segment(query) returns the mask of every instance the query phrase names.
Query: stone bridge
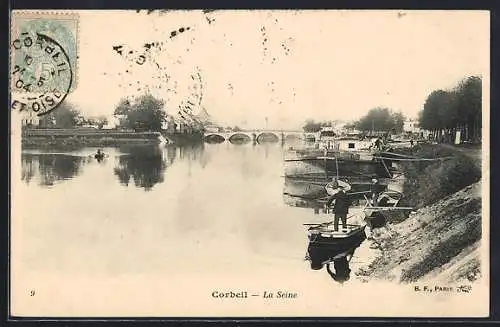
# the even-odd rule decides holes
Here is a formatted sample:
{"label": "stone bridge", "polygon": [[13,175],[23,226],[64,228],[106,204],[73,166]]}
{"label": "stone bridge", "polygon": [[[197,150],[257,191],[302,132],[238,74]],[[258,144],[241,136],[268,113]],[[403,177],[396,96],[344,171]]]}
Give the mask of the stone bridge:
{"label": "stone bridge", "polygon": [[301,131],[293,131],[271,130],[254,130],[252,131],[221,132],[205,132],[204,137],[205,141],[222,142],[226,141],[233,142],[248,142],[252,141],[257,142],[276,142],[283,141],[289,138],[300,139],[304,139],[308,136],[314,136],[314,133],[305,133]]}

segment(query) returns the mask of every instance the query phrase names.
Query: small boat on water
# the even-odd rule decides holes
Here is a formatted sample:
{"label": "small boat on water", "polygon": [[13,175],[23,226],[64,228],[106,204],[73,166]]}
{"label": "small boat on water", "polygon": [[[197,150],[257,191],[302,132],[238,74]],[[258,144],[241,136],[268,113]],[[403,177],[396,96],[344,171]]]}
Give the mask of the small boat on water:
{"label": "small boat on water", "polygon": [[344,247],[349,248],[355,243],[365,239],[366,237],[365,231],[366,225],[348,224],[344,230],[341,224],[339,226],[339,230],[335,231],[333,228],[333,222],[326,225],[324,224],[309,227],[308,232],[308,237],[312,245],[322,245],[335,246],[340,248]]}
{"label": "small boat on water", "polygon": [[360,246],[362,242],[366,239],[365,226],[355,225],[348,225],[348,232],[335,232],[329,228],[322,227],[311,227],[309,230],[309,242],[306,256],[306,260],[310,260],[312,269],[321,269],[324,265],[346,257],[348,255],[354,253],[355,249]]}
{"label": "small boat on water", "polygon": [[104,154],[106,153],[102,152],[99,148],[97,152],[94,156],[94,158],[98,160],[99,161],[104,159],[106,155]]}

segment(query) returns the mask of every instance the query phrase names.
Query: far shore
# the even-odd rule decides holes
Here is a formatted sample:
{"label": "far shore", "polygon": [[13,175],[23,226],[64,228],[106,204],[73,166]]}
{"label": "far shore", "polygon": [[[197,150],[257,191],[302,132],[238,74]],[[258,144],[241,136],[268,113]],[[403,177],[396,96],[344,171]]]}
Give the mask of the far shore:
{"label": "far shore", "polygon": [[203,134],[199,133],[168,133],[167,131],[157,132],[150,132],[128,131],[112,129],[49,129],[34,128],[32,129],[24,129],[22,133],[22,148],[29,148],[62,147],[104,147],[125,145],[132,144],[159,144],[163,142],[170,144],[179,144],[198,143],[203,141]]}

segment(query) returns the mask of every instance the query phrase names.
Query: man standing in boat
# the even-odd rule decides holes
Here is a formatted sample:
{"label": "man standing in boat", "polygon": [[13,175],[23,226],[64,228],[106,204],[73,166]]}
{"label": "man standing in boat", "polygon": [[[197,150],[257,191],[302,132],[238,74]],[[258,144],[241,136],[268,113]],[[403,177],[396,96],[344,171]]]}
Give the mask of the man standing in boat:
{"label": "man standing in boat", "polygon": [[339,191],[335,194],[330,197],[325,205],[328,207],[335,201],[334,210],[334,231],[338,231],[339,224],[339,220],[343,221],[342,222],[343,231],[347,231],[347,216],[348,210],[350,203],[349,197],[345,191],[343,186],[339,185]]}

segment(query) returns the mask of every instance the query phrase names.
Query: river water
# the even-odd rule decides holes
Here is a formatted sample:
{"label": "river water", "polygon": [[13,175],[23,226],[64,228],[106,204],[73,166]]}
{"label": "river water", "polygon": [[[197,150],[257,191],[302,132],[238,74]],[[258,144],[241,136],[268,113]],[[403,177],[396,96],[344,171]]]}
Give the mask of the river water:
{"label": "river water", "polygon": [[[339,285],[323,270],[312,270],[305,258],[308,242],[305,224],[332,220],[331,216],[310,208],[298,208],[286,204],[283,195],[283,166],[284,146],[280,143],[234,145],[228,142],[219,144],[205,144],[181,147],[171,146],[125,146],[121,148],[104,148],[107,157],[99,163],[93,156],[95,147],[70,152],[25,150],[22,154],[21,181],[18,186],[18,203],[30,203],[23,208],[21,231],[19,259],[24,271],[45,276],[104,276],[108,280],[138,276],[158,276],[185,286],[186,280],[198,279],[200,296],[211,298],[212,291],[242,289],[258,293],[270,287],[276,290],[282,288],[305,295],[312,289],[332,290]],[[354,272],[357,264],[367,260],[369,250],[366,240],[351,259],[351,278],[343,286],[355,283]]]}

